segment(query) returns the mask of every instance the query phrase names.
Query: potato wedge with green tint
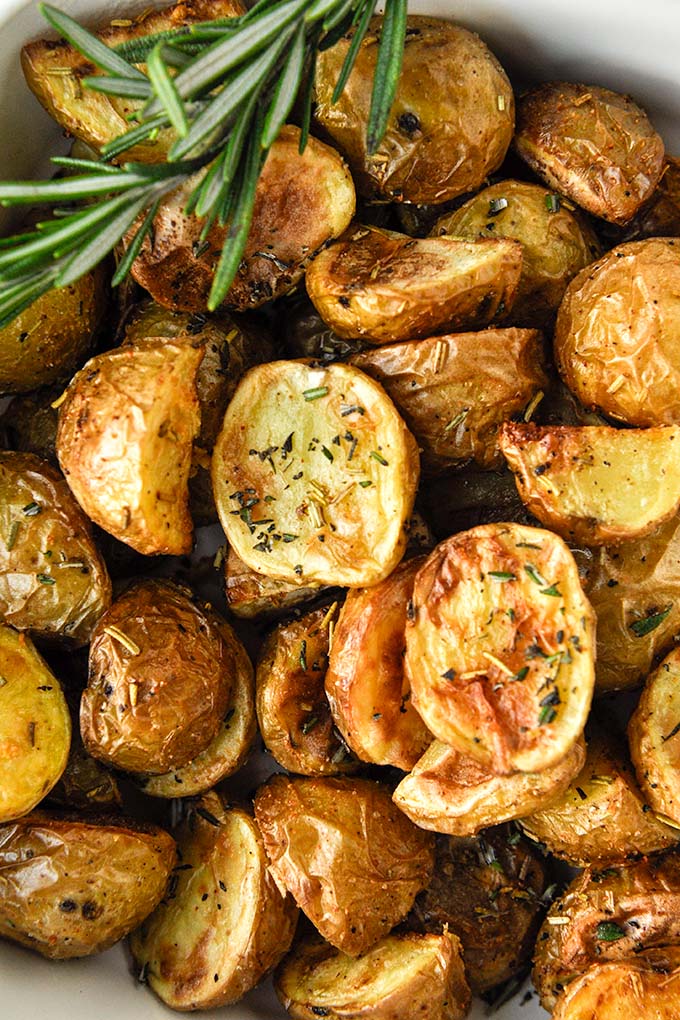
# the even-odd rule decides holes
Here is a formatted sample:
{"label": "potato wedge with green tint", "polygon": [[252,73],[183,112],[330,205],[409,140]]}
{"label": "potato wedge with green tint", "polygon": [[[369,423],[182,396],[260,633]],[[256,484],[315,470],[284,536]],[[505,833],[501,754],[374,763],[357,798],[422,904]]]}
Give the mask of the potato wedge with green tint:
{"label": "potato wedge with green tint", "polygon": [[0,823],[26,815],[49,793],[64,772],[68,758],[71,736],[71,723],[68,708],[60,685],[29,639],[11,628],[0,625]]}
{"label": "potato wedge with green tint", "polygon": [[675,1020],[680,1014],[680,986],[677,980],[680,970],[680,946],[674,945],[637,954],[634,958],[605,963],[595,963],[576,979],[558,996],[551,1020],[628,1020],[632,1017],[659,1020]]}
{"label": "potato wedge with green tint", "polygon": [[407,543],[405,527],[411,515],[419,473],[417,445],[382,388],[358,369],[340,363],[318,368],[314,363],[279,361],[256,367],[245,376],[229,406],[212,460],[213,489],[220,520],[230,544],[248,566],[260,573],[301,586],[317,583],[358,586],[375,584],[387,576],[400,560]]}
{"label": "potato wedge with green tint", "polygon": [[618,429],[607,426],[544,426],[506,422],[499,433],[499,446],[515,476],[519,494],[529,510],[543,524],[570,542],[592,546],[618,543],[646,535],[675,514],[680,504],[680,425],[644,429]]}
{"label": "potato wedge with green tint", "polygon": [[225,597],[230,610],[235,616],[245,619],[265,619],[271,616],[280,615],[303,603],[311,601],[319,595],[321,586],[314,584],[302,586],[279,580],[256,572],[246,565],[230,546],[223,561]]}
{"label": "potato wedge with green tint", "polygon": [[415,579],[412,611],[406,625],[406,668],[416,709],[435,736],[496,773],[539,772],[560,761],[570,751],[583,730],[592,699],[594,680],[594,614],[582,590],[575,561],[561,538],[547,531],[512,523],[485,525],[456,535],[437,546]]}
{"label": "potato wedge with green tint", "polygon": [[290,946],[299,914],[290,896],[283,896],[269,874],[262,838],[252,817],[240,808],[225,809],[217,793],[203,796],[177,837],[183,869],[176,871],[168,897],[131,937],[132,955],[152,990],[171,1008],[185,1011],[218,1007],[237,1001],[260,980],[269,969],[277,964]]}
{"label": "potato wedge with green tint", "polygon": [[[648,678],[636,709],[629,722],[628,735],[631,756],[639,782],[646,800],[661,817],[667,817],[680,830],[680,716],[680,649],[674,648]],[[680,831],[674,830],[679,840]]]}
{"label": "potato wedge with green tint", "polygon": [[416,1016],[424,1020],[463,1020],[469,1008],[470,992],[465,979],[460,942],[453,933],[440,934],[407,933],[388,935],[357,960],[322,942],[310,941],[299,943],[278,968],[275,978],[275,991],[290,1016],[299,1020],[316,1020],[320,1015],[332,1020],[358,1020],[365,1017],[374,1020],[393,1020],[397,1017]]}

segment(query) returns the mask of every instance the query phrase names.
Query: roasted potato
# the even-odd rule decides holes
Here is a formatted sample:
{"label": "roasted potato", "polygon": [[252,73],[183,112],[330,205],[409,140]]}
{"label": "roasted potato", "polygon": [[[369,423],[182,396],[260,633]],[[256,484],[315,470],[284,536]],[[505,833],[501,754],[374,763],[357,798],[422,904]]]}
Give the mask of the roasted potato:
{"label": "roasted potato", "polygon": [[66,767],[61,777],[46,799],[46,806],[70,811],[103,812],[117,812],[122,805],[122,796],[116,776],[101,763],[86,753],[80,738],[76,719],[76,725],[72,733],[71,746]]}
{"label": "roasted potato", "polygon": [[[300,131],[294,126],[285,126],[270,149],[258,182],[251,228],[239,269],[224,304],[238,312],[255,308],[292,290],[304,274],[307,265],[321,248],[347,228],[355,212],[355,190],[349,171],[337,151],[311,137],[302,155],[299,151]],[[195,175],[162,202],[154,221],[152,234],[146,237],[132,268],[133,278],[146,289],[158,303],[176,311],[205,312],[214,275],[229,228],[213,225],[206,240],[208,247],[199,243],[204,220],[184,212],[187,199],[200,180]]]}
{"label": "roasted potato", "polygon": [[151,989],[171,1008],[186,1011],[220,1006],[237,1001],[278,963],[290,946],[299,914],[290,896],[280,893],[269,873],[262,838],[252,817],[240,808],[225,809],[218,795],[212,793],[201,800],[178,836],[181,867],[174,875],[165,900],[131,937],[131,948],[135,960]]}
{"label": "roasted potato", "polygon": [[414,826],[392,803],[388,788],[369,780],[350,778],[292,778],[276,774],[256,793],[255,813],[270,861],[270,870],[280,888],[289,890],[305,913],[326,940],[349,956],[360,956],[408,914],[417,893],[428,884],[433,868],[433,837]]}
{"label": "roasted potato", "polygon": [[33,454],[54,466],[58,466],[56,451],[56,439],[58,420],[58,408],[52,406],[58,399],[63,391],[62,386],[52,386],[25,395],[17,396],[10,400],[0,417],[0,433],[3,447],[20,452]]}
{"label": "roasted potato", "polygon": [[457,836],[470,836],[491,825],[519,818],[523,815],[541,809],[563,793],[583,765],[585,758],[585,744],[581,737],[561,760],[538,773],[516,772],[509,775],[497,775],[474,759],[453,749],[440,741],[434,741],[408,775],[402,779],[393,794],[393,801],[414,823],[423,828]]}
{"label": "roasted potato", "polygon": [[676,839],[680,839],[680,784],[678,768],[680,763],[678,734],[680,730],[680,699],[679,695],[680,667],[680,648],[674,648],[647,680],[639,702],[629,722],[628,735],[631,756],[640,785],[647,801],[656,812],[672,821],[676,829]]}
{"label": "roasted potato", "polygon": [[88,956],[107,949],[139,924],[159,903],[176,860],[175,842],[162,828],[116,817],[91,820],[38,812],[16,821],[7,823],[0,828],[0,935],[52,959]]}
{"label": "roasted potato", "polygon": [[412,607],[406,626],[406,669],[416,710],[436,737],[498,774],[543,771],[567,755],[582,732],[590,707],[594,681],[594,615],[582,590],[575,561],[563,541],[548,531],[511,523],[482,526],[454,536],[438,546],[416,576]]}
{"label": "roasted potato", "polygon": [[194,440],[199,432],[200,414],[195,380],[204,351],[185,338],[169,342],[160,340],[110,351],[92,358],[70,384],[60,411],[57,446],[60,465],[75,497],[90,518],[103,529],[143,554],[182,554],[192,550],[192,524],[188,509],[188,484]]}
{"label": "roasted potato", "polygon": [[266,748],[283,768],[302,775],[331,775],[356,770],[358,764],[335,729],[324,687],[331,633],[336,624],[337,602],[278,626],[267,638],[261,651],[256,674],[256,702],[259,727]]}
{"label": "roasted potato", "polygon": [[486,176],[500,167],[511,140],[514,126],[514,99],[511,86],[500,64],[478,36],[445,20],[427,17],[409,16],[401,75],[384,138],[375,153],[369,154],[366,133],[382,18],[374,18],[360,48],[352,73],[338,102],[333,102],[333,93],[350,44],[350,33],[319,56],[315,77],[316,120],[348,159],[362,195],[415,203],[440,203],[480,187]]}
{"label": "roasted potato", "polygon": [[557,365],[563,380],[586,408],[599,409],[611,418],[640,427],[680,423],[680,347],[678,340],[680,321],[680,240],[671,238],[653,238],[618,246],[576,276],[567,289],[558,314],[554,340]]}
{"label": "roasted potato", "polygon": [[90,523],[76,502],[62,476],[52,467],[33,455],[0,451],[0,618],[17,629],[31,631],[35,636],[48,639],[63,638],[74,646],[86,645],[98,619],[111,603],[111,584],[105,564],[93,541]]}
{"label": "roasted potato", "polygon": [[85,746],[91,755],[128,772],[162,774],[188,764],[214,740],[226,713],[229,696],[242,665],[243,650],[237,637],[209,608],[204,606],[185,589],[166,581],[143,581],[134,585],[118,598],[97,624],[90,647],[88,686],[82,694],[80,714],[81,732]]}
{"label": "roasted potato", "polygon": [[505,422],[499,436],[500,448],[515,476],[519,494],[529,510],[543,524],[569,541],[590,546],[613,544],[647,535],[676,513],[680,504],[680,426],[663,426],[647,429],[619,429],[607,426],[542,426]]}
{"label": "roasted potato", "polygon": [[524,410],[549,384],[543,368],[541,337],[535,330],[489,329],[481,332],[448,335],[376,348],[354,356],[350,362],[382,384],[421,446],[423,467],[437,470],[472,459],[484,468],[497,468],[503,463],[498,447],[498,430],[503,421]]}
{"label": "roasted potato", "polygon": [[486,326],[513,302],[521,271],[522,254],[519,242],[504,239],[477,241],[467,241],[449,237],[414,239],[402,234],[372,227],[361,226],[327,248],[312,262],[306,274],[307,291],[320,316],[334,332],[344,339],[359,339],[375,345],[419,339],[448,330],[474,329]]}
{"label": "roasted potato", "polygon": [[333,718],[347,744],[361,761],[408,770],[414,765],[433,738],[411,704],[409,684],[404,672],[405,627],[415,576],[425,557],[404,562],[386,579],[374,587],[350,591],[342,607],[333,638],[325,681],[325,688]]}
{"label": "roasted potato", "polygon": [[321,941],[303,942],[281,963],[275,977],[275,989],[280,1000],[290,1016],[299,1020],[316,1020],[320,1015],[334,1020],[358,1020],[365,1017],[374,1020],[394,1020],[406,1016],[417,1016],[423,1020],[464,1020],[470,1004],[470,992],[465,979],[460,943],[456,935],[448,932],[441,934],[402,933],[386,936],[357,960]]}
{"label": "roasted potato", "polygon": [[235,616],[246,619],[263,619],[284,613],[300,604],[312,600],[320,594],[321,586],[314,584],[300,586],[263,575],[253,570],[244,563],[230,546],[222,561],[226,599],[230,610]]}
{"label": "roasted potato", "polygon": [[402,557],[407,541],[405,527],[413,506],[419,471],[417,445],[382,388],[358,369],[340,363],[317,368],[313,363],[278,361],[252,369],[241,382],[229,407],[213,454],[212,479],[218,513],[229,542],[241,559],[255,571],[302,586],[317,583],[357,586],[376,584],[390,573]]}
{"label": "roasted potato", "polygon": [[626,224],[652,194],[661,177],[664,165],[664,144],[643,111],[631,98],[601,87],[565,82],[543,83],[520,98],[517,111],[517,128],[514,141],[518,153],[548,185],[571,199],[589,212],[610,222]]}
{"label": "roasted potato", "polygon": [[591,728],[588,734],[587,756],[582,768],[566,789],[551,800],[547,807],[540,807],[520,822],[525,833],[545,846],[550,852],[576,866],[601,866],[665,849],[680,841],[680,832],[665,825],[656,818],[643,797],[630,764],[617,736],[603,725]]}
{"label": "roasted potato", "polygon": [[653,236],[662,237],[680,237],[680,160],[667,155],[663,174],[650,200],[628,224],[625,233],[625,240],[638,240]]}
{"label": "roasted potato", "polygon": [[546,881],[546,866],[528,843],[515,831],[499,826],[472,840],[439,836],[436,842],[435,870],[429,886],[417,896],[414,906],[404,923],[405,929],[440,933],[448,930],[458,936],[462,945],[466,977],[474,994],[482,994],[510,979],[522,970],[530,958],[536,933],[540,925]]}
{"label": "roasted potato", "polygon": [[287,358],[313,358],[320,361],[329,362],[346,360],[350,355],[358,353],[367,346],[359,340],[346,340],[338,336],[329,328],[311,303],[306,300],[291,309],[287,309],[282,324],[285,333],[284,348]]}

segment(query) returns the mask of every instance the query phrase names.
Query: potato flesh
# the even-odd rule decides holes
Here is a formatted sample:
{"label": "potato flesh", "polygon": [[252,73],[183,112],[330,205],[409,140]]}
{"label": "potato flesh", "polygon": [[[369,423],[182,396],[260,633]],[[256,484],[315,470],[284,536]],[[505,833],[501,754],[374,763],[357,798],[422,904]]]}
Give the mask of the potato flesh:
{"label": "potato flesh", "polygon": [[628,1020],[632,1016],[645,1020],[675,1020],[680,1010],[680,993],[677,982],[680,972],[680,949],[675,945],[664,949],[638,955],[634,958],[614,963],[595,964],[569,985],[565,992],[558,997],[551,1020]]}
{"label": "potato flesh", "polygon": [[680,782],[678,778],[680,763],[680,743],[678,739],[680,716],[680,650],[674,648],[648,679],[637,707],[629,723],[628,733],[631,756],[641,787],[648,802],[657,812],[673,821],[676,826],[680,826]]}

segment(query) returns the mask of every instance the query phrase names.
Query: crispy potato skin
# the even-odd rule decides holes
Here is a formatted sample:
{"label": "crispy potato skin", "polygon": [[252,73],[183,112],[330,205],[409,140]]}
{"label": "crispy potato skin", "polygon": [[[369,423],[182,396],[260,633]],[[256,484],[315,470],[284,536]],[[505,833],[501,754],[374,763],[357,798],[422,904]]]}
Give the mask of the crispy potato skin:
{"label": "crispy potato skin", "polygon": [[455,934],[420,934],[408,933],[388,935],[357,960],[324,943],[314,941],[299,944],[279,967],[275,977],[275,991],[290,1016],[299,1020],[313,1020],[321,1014],[333,1020],[358,1020],[365,1017],[374,1020],[400,1020],[405,1016],[416,1016],[425,1020],[463,1020],[469,1008],[470,992],[465,979],[460,943]]}
{"label": "crispy potato skin", "polygon": [[76,502],[62,476],[51,466],[31,455],[2,451],[0,456],[0,617],[6,623],[45,639],[64,639],[74,646],[82,646],[88,642],[96,622],[111,603],[111,584],[105,564],[93,541],[90,523]]}
{"label": "crispy potato skin", "polygon": [[557,367],[564,381],[585,407],[600,410],[610,417],[631,425],[646,427],[680,422],[680,347],[678,341],[680,316],[680,240],[671,238],[653,238],[618,246],[576,276],[567,289],[558,314],[554,342]]}
{"label": "crispy potato skin", "polygon": [[624,240],[638,240],[653,236],[662,237],[680,237],[680,160],[667,155],[663,175],[649,202],[645,205],[627,226]]}
{"label": "crispy potato skin", "polygon": [[630,98],[601,87],[564,82],[552,82],[540,85],[523,96],[518,103],[515,147],[520,155],[538,175],[559,192],[566,195],[587,211],[608,221],[619,224],[626,224],[652,194],[661,177],[664,165],[664,142],[653,128],[646,115]]}
{"label": "crispy potato skin", "polygon": [[262,838],[252,817],[241,808],[225,809],[215,792],[202,797],[194,814],[178,835],[182,863],[192,867],[177,872],[172,893],[131,937],[132,954],[154,992],[171,1008],[182,1011],[218,1007],[237,1001],[276,965],[291,945],[299,912],[290,897],[282,895],[268,871]]}
{"label": "crispy potato skin", "polygon": [[339,102],[332,103],[332,94],[349,47],[349,35],[337,44],[320,55],[316,76],[316,120],[347,157],[361,194],[414,203],[440,203],[480,187],[486,176],[500,167],[512,137],[514,122],[514,99],[511,86],[500,64],[477,35],[441,19],[409,15],[402,73],[385,136],[374,156],[369,155],[366,142],[366,128],[382,18],[374,18],[360,49],[354,67]]}
{"label": "crispy potato skin", "polygon": [[[130,129],[128,115],[143,105],[140,101],[111,97],[82,87],[81,81],[85,77],[99,72],[66,41],[38,40],[23,47],[21,54],[22,69],[28,85],[44,107],[67,132],[96,149]],[[96,33],[107,45],[112,46],[143,36],[178,28],[194,22],[243,14],[246,10],[240,0],[180,0],[176,4],[157,10],[150,8],[126,25],[102,25]],[[153,163],[164,161],[169,148],[176,136],[170,129],[164,129],[155,140],[141,143],[128,150],[120,157],[122,161],[130,160]]]}
{"label": "crispy potato skin", "polygon": [[499,438],[500,448],[515,476],[518,491],[525,505],[540,522],[570,542],[592,546],[614,544],[649,534],[677,512],[680,501],[680,426],[624,430],[606,426],[542,426],[507,422],[502,426]]}
{"label": "crispy potato skin", "polygon": [[511,307],[519,281],[522,261],[521,244],[507,239],[467,241],[446,237],[420,239],[374,227],[360,226],[321,253],[306,272],[307,293],[323,319],[342,339],[358,339],[376,345],[424,338],[443,331],[484,327],[493,321],[502,307]]}
{"label": "crispy potato skin", "polygon": [[583,764],[585,757],[585,743],[580,737],[566,755],[556,763],[537,773],[518,772],[499,776],[477,761],[437,740],[433,742],[411,771],[397,786],[393,795],[394,802],[414,823],[423,828],[456,836],[472,836],[490,825],[519,818],[525,814],[542,808],[564,792]]}
{"label": "crispy potato skin", "polygon": [[593,965],[571,983],[558,998],[551,1020],[627,1020],[632,1016],[645,1020],[675,1020],[680,1009],[680,1000],[676,979],[680,965],[680,947],[669,946],[661,949],[641,953],[632,959]]}
{"label": "crispy potato skin", "polygon": [[558,762],[573,746],[583,729],[591,703],[594,679],[594,614],[582,591],[575,562],[563,541],[549,532],[516,524],[493,524],[461,533],[439,544],[416,576],[412,612],[406,626],[406,668],[416,709],[435,736],[497,773],[538,772]]}
{"label": "crispy potato skin", "polygon": [[350,956],[358,956],[371,947],[408,913],[418,892],[427,885],[432,872],[434,852],[432,835],[416,828],[393,805],[387,787],[365,779],[288,777],[277,774],[256,793],[255,814],[269,856],[271,873],[281,888],[287,888],[326,940]]}
{"label": "crispy potato skin", "polygon": [[509,328],[447,335],[375,348],[352,357],[351,363],[377,380],[386,390],[421,446],[423,468],[435,471],[472,459],[483,468],[498,468],[503,462],[498,447],[498,429],[505,420],[524,410],[537,393],[549,385],[543,366],[541,335],[537,331]]}
{"label": "crispy potato skin", "polygon": [[164,554],[178,555],[189,552],[192,546],[192,524],[188,509],[188,487],[193,441],[199,430],[200,416],[195,379],[204,352],[186,340],[157,341],[106,352],[91,359],[71,383],[60,411],[57,446],[60,465],[75,497],[92,521],[114,536],[145,555]]}
{"label": "crispy potato skin", "polygon": [[[212,611],[203,606],[185,589],[166,581],[141,581],[126,591],[100,620],[90,645],[89,680],[81,700],[80,719],[82,738],[90,754],[125,771],[160,774],[186,764],[207,748],[219,730],[239,666],[241,644]],[[123,641],[132,642],[132,651]]]}
{"label": "crispy potato skin", "polygon": [[319,594],[320,586],[313,584],[303,587],[257,573],[245,564],[230,546],[223,565],[224,575],[225,597],[232,613],[239,618],[248,619],[263,619],[286,612],[296,606],[312,599]]}
{"label": "crispy potato skin", "polygon": [[[678,681],[680,677],[680,649],[674,648],[647,680],[639,702],[629,722],[628,735],[631,756],[639,782],[648,803],[658,812],[680,826],[680,790],[678,769],[680,762],[677,724],[680,719],[680,700],[678,696]],[[680,839],[680,831],[675,838]]]}
{"label": "crispy potato skin", "polygon": [[[300,129],[290,125],[284,127],[270,150],[258,182],[251,229],[238,273],[224,304],[233,310],[246,311],[288,293],[303,276],[306,266],[320,249],[347,228],[355,212],[355,190],[348,168],[336,151],[314,138],[310,138],[304,153],[299,153]],[[154,221],[153,240],[146,238],[132,268],[132,275],[158,303],[176,311],[205,312],[214,275],[226,236],[226,228],[214,225],[207,238],[208,249],[197,257],[194,253],[203,224],[202,220],[184,213],[187,198],[199,181],[195,175],[162,203]]]}
{"label": "crispy potato skin", "polygon": [[38,812],[0,827],[0,935],[52,959],[88,956],[105,950],[125,935],[150,913],[161,899],[176,858],[174,841],[164,830],[152,825],[142,825],[128,819],[108,818],[84,821],[80,818]]}
{"label": "crispy potato skin", "polygon": [[408,605],[412,595],[415,576],[426,557],[419,557],[400,565],[392,574],[377,586],[350,591],[342,607],[334,634],[325,681],[325,688],[334,720],[348,745],[362,761],[408,770],[416,763],[432,738],[410,701],[410,689],[404,670],[405,632]]}

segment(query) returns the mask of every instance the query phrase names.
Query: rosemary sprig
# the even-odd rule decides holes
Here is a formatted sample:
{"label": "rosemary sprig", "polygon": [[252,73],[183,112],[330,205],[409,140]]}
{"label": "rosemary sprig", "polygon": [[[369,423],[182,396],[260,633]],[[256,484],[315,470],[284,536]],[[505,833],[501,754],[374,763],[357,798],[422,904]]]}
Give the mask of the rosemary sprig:
{"label": "rosemary sprig", "polygon": [[[375,0],[259,0],[246,14],[235,18],[220,18],[153,34],[110,47],[64,13],[45,3],[40,8],[50,25],[98,70],[82,80],[87,89],[138,102],[139,109],[129,117],[130,128],[103,147],[100,161],[55,157],[52,163],[71,172],[71,176],[47,182],[0,182],[0,205],[52,205],[52,215],[31,230],[0,241],[0,329],[47,290],[74,282],[107,256],[131,230],[135,232],[113,278],[114,286],[124,280],[152,227],[155,214],[164,197],[192,178],[186,211],[203,220],[201,241],[217,223],[226,231],[208,303],[210,311],[224,302],[239,267],[251,225],[257,184],[268,151],[299,98],[302,110],[301,152],[309,136],[317,53],[333,45],[350,29],[355,31],[333,95],[337,102],[350,74],[375,8]],[[407,0],[386,0],[367,130],[368,152],[375,152],[385,133],[400,74],[406,28]],[[176,135],[164,162],[149,164],[113,161],[170,127]]]}

